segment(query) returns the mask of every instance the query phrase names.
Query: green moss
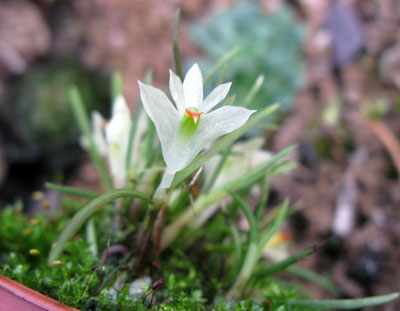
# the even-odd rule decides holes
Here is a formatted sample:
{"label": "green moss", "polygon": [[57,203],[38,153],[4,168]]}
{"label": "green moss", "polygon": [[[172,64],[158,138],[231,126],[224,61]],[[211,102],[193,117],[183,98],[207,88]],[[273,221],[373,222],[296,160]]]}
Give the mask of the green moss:
{"label": "green moss", "polygon": [[[46,261],[48,252],[57,235],[65,224],[65,214],[60,214],[51,221],[41,214],[30,217],[22,213],[21,208],[9,207],[0,211],[0,273],[63,303],[82,310],[149,310],[152,293],[157,297],[157,310],[266,310],[264,301],[243,300],[235,304],[222,301],[225,288],[223,283],[224,265],[224,254],[215,251],[217,237],[211,238],[213,232],[220,236],[221,218],[217,217],[208,234],[210,241],[188,251],[173,249],[165,252],[159,260],[160,269],[149,269],[143,272],[151,275],[153,281],[163,278],[164,282],[160,286],[157,294],[147,291],[148,297],[144,302],[140,299],[133,299],[129,289],[134,279],[129,277],[121,290],[113,291],[106,287],[96,295],[100,282],[99,268],[103,265],[102,261],[91,253],[90,246],[85,240],[84,231],[80,232],[72,241],[68,242],[65,251],[60,259],[65,265],[47,266]],[[265,298],[276,304],[271,310],[277,310],[296,293],[282,288],[275,284],[274,290],[265,290]],[[104,265],[103,280],[123,261],[114,260],[112,264],[108,263]],[[69,199],[64,201],[67,215],[79,206],[79,202]],[[108,223],[109,215],[105,212],[95,223]],[[30,255],[30,249],[39,249],[40,255]],[[99,246],[103,250],[109,241],[100,241]]]}

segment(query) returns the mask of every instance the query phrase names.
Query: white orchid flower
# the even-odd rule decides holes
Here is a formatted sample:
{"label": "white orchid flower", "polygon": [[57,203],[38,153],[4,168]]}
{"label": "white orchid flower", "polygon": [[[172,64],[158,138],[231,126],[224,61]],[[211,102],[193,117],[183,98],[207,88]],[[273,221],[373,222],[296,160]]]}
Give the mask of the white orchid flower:
{"label": "white orchid flower", "polygon": [[203,82],[202,73],[196,63],[188,71],[183,82],[170,70],[170,92],[175,104],[176,108],[161,90],[139,82],[141,100],[146,112],[154,124],[161,143],[163,157],[167,167],[161,187],[168,188],[172,182],[175,173],[185,168],[196,156],[202,150],[210,143],[219,137],[233,131],[242,126],[255,111],[239,107],[227,106],[211,111],[216,105],[224,99],[229,91],[231,83],[220,84],[203,101]]}
{"label": "white orchid flower", "polygon": [[109,164],[114,183],[115,188],[120,188],[124,186],[126,182],[127,173],[126,160],[128,149],[131,124],[132,123],[129,108],[123,96],[119,95],[114,102],[112,110],[112,117],[105,127],[105,136],[108,147],[108,156]]}
{"label": "white orchid flower", "polygon": [[[96,147],[100,155],[104,157],[107,155],[107,151],[108,147],[105,139],[104,132],[105,121],[102,115],[97,111],[93,111],[91,114],[91,127],[93,140]],[[86,150],[89,150],[89,143],[88,139],[84,136],[81,136],[79,141],[82,148]]]}
{"label": "white orchid flower", "polygon": [[96,146],[101,156],[106,156],[108,147],[105,139],[104,134],[105,121],[102,115],[97,111],[93,111],[92,114],[92,123],[93,139]]}

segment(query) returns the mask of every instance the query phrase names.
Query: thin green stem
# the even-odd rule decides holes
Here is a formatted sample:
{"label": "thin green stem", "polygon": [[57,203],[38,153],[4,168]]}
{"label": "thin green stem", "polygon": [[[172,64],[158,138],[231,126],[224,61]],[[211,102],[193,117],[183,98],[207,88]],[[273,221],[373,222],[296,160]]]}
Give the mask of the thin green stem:
{"label": "thin green stem", "polygon": [[173,53],[174,57],[175,71],[177,75],[181,80],[183,82],[184,79],[182,67],[180,50],[179,46],[178,41],[174,40],[173,43]]}

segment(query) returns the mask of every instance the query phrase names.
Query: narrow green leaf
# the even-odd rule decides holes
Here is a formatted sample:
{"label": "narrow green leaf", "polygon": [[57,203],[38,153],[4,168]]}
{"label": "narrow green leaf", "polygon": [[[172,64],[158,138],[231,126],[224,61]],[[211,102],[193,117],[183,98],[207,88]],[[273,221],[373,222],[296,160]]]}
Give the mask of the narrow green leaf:
{"label": "narrow green leaf", "polygon": [[243,107],[249,107],[249,106],[259,91],[264,81],[264,77],[262,74],[257,77],[257,78],[243,102]]}
{"label": "narrow green leaf", "polygon": [[117,72],[115,72],[112,74],[111,83],[111,94],[112,98],[111,99],[113,103],[117,97],[121,94],[122,94],[122,77],[121,73]]}
{"label": "narrow green leaf", "polygon": [[98,250],[96,232],[95,225],[93,219],[94,218],[90,218],[87,223],[86,226],[86,231],[87,243],[89,244],[89,248],[95,258],[98,254]]}
{"label": "narrow green leaf", "polygon": [[69,89],[69,96],[73,111],[79,127],[81,131],[86,138],[89,144],[89,153],[100,175],[102,181],[106,189],[109,190],[113,188],[113,185],[110,177],[107,173],[107,171],[95,144],[91,131],[89,119],[77,87],[73,87]]}
{"label": "narrow green leaf", "polygon": [[287,272],[293,275],[313,283],[319,286],[330,293],[335,296],[339,295],[340,291],[339,289],[329,278],[315,272],[311,270],[296,265],[292,265],[286,269],[286,273]]}
{"label": "narrow green leaf", "polygon": [[287,198],[282,205],[282,206],[279,213],[272,224],[271,228],[267,231],[265,235],[263,236],[258,245],[258,249],[259,253],[261,253],[263,248],[265,245],[270,239],[279,229],[282,223],[288,214],[289,208],[289,201]]}
{"label": "narrow green leaf", "polygon": [[207,192],[211,190],[214,185],[228,157],[231,153],[233,145],[232,143],[224,152],[223,152],[220,160],[212,175],[208,184],[205,184],[204,187],[203,192]]}
{"label": "narrow green leaf", "polygon": [[203,165],[206,161],[219,152],[229,147],[234,141],[240,137],[245,133],[251,128],[255,126],[265,118],[272,113],[277,110],[279,106],[277,103],[266,108],[252,116],[247,123],[235,131],[223,137],[216,143],[213,146],[209,151],[203,153],[198,156],[184,169],[178,172],[177,173],[171,186],[173,188],[194,172]]}
{"label": "narrow green leaf", "polygon": [[256,182],[265,175],[267,170],[274,171],[272,168],[276,165],[280,165],[280,161],[288,154],[296,148],[293,145],[283,150],[267,161],[261,164],[249,172],[248,172],[237,179],[220,186],[206,193],[199,196],[194,203],[193,208],[188,208],[183,212],[169,225],[165,229],[162,238],[162,248],[164,248],[171,244],[182,229],[192,218],[195,215],[211,204],[223,199],[229,191],[236,191],[240,189],[248,187]]}
{"label": "narrow green leaf", "polygon": [[204,78],[204,84],[205,84],[213,77],[216,72],[220,69],[240,51],[240,47],[238,46],[230,50],[220,58],[217,62],[206,74]]}
{"label": "narrow green leaf", "polygon": [[318,300],[294,300],[289,302],[288,305],[290,307],[299,307],[307,309],[355,309],[366,307],[370,307],[384,304],[399,298],[400,293],[392,293],[386,295],[367,297],[368,298],[346,299]]}
{"label": "narrow green leaf", "polygon": [[243,212],[249,224],[250,235],[249,239],[250,243],[256,243],[257,239],[257,224],[251,209],[246,202],[232,191],[228,191],[234,200],[239,206]]}
{"label": "narrow green leaf", "polygon": [[230,279],[233,280],[236,278],[240,268],[242,260],[242,244],[238,230],[235,224],[230,224],[230,232],[231,232],[235,248],[234,259],[234,264],[230,274]]}
{"label": "narrow green leaf", "polygon": [[223,105],[224,106],[229,106],[233,105],[236,99],[236,95],[233,95],[231,96],[227,99]]}
{"label": "narrow green leaf", "polygon": [[147,196],[141,192],[124,189],[117,189],[111,191],[96,198],[88,203],[87,205],[74,215],[58,238],[56,242],[50,252],[48,259],[48,263],[51,264],[55,260],[56,260],[63,250],[67,241],[73,237],[73,236],[88,219],[92,215],[99,210],[105,205],[119,198],[126,197],[132,197],[136,198],[141,199],[151,204],[151,199]]}
{"label": "narrow green leaf", "polygon": [[314,249],[310,248],[312,249],[307,249],[299,252],[283,260],[271,265],[269,265],[257,271],[254,276],[257,278],[265,278],[280,271],[284,270],[298,261],[313,254],[314,253]]}
{"label": "narrow green leaf", "polygon": [[45,186],[46,188],[57,191],[67,194],[80,196],[85,197],[91,199],[93,199],[99,196],[99,194],[92,192],[73,187],[65,186],[52,183],[46,181]]}

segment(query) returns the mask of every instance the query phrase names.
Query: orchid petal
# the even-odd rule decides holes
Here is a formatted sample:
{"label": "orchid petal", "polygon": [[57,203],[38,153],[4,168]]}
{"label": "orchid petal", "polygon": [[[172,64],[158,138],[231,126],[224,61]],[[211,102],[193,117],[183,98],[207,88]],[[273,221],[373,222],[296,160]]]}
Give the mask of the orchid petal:
{"label": "orchid petal", "polygon": [[106,156],[107,152],[107,145],[104,132],[105,122],[105,121],[101,114],[97,111],[93,111],[92,114],[92,133],[94,142],[97,148],[100,155],[102,156]]}
{"label": "orchid petal", "polygon": [[249,118],[255,111],[240,107],[226,106],[218,109],[207,114],[202,118],[198,127],[192,139],[190,148],[195,155],[192,158],[189,162],[203,149],[211,142],[221,136],[229,133],[237,129],[246,123]]}
{"label": "orchid petal", "polygon": [[177,136],[170,145],[170,154],[166,154],[165,158],[168,172],[174,173],[186,167],[197,155],[203,149],[217,138],[233,131],[242,126],[248,119],[255,110],[250,110],[240,107],[227,107],[223,107],[208,114],[201,118],[199,125],[193,137],[186,139]]}
{"label": "orchid petal", "polygon": [[203,103],[200,105],[199,110],[205,113],[209,111],[224,99],[228,93],[230,89],[232,83],[230,81],[229,83],[225,83],[217,86],[205,99]]}
{"label": "orchid petal", "polygon": [[171,95],[176,105],[178,111],[180,115],[183,115],[185,111],[185,100],[182,81],[180,79],[171,69],[170,71],[170,75],[169,86]]}
{"label": "orchid petal", "polygon": [[174,142],[178,129],[180,121],[179,113],[178,112],[165,94],[157,88],[139,82],[140,94],[143,105],[146,112],[154,124],[161,143],[162,151],[165,162],[168,164],[168,157],[170,157],[172,143]]}
{"label": "orchid petal", "polygon": [[130,110],[124,98],[120,94],[116,99],[113,106],[112,117],[109,123],[105,127],[105,134],[108,145],[108,155],[111,172],[113,176],[114,184],[115,188],[124,187],[126,176],[126,154],[128,149],[131,124]]}
{"label": "orchid petal", "polygon": [[186,75],[183,84],[183,88],[185,100],[185,107],[187,108],[192,107],[199,108],[203,101],[203,81],[202,74],[198,65],[194,64],[189,70]]}

